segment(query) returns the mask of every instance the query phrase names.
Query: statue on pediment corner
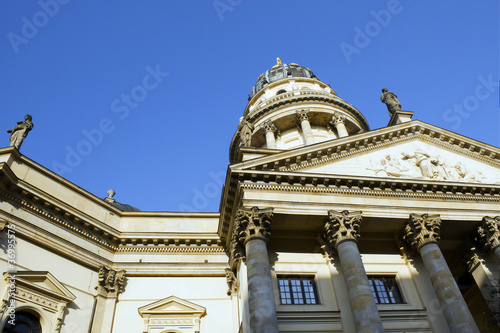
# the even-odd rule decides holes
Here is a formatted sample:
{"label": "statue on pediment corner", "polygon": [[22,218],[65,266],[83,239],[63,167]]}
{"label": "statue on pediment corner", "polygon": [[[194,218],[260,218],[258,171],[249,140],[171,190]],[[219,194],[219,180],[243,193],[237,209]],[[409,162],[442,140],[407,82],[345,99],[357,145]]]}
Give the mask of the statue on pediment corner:
{"label": "statue on pediment corner", "polygon": [[33,129],[34,125],[32,122],[32,116],[28,114],[27,114],[24,121],[17,122],[17,123],[18,124],[11,129],[6,132],[11,133],[10,142],[10,146],[14,147],[19,150],[24,140],[27,136],[29,131]]}

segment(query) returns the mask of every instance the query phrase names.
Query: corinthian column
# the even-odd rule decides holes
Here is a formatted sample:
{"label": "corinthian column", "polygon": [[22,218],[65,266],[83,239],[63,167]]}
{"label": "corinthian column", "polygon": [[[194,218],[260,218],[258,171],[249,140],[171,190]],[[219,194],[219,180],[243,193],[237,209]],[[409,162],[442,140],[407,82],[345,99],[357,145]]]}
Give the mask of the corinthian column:
{"label": "corinthian column", "polygon": [[328,247],[336,249],[339,257],[340,263],[347,289],[350,305],[354,320],[357,333],[378,332],[384,332],[381,320],[373,296],[357,245],[357,240],[359,237],[359,227],[362,219],[361,212],[338,211],[330,210],[328,212],[329,216],[324,225],[323,239]]}
{"label": "corinthian column", "polygon": [[315,143],[314,138],[310,124],[310,115],[309,110],[304,109],[296,112],[297,118],[297,122],[300,123],[302,131],[304,135],[305,140],[305,144],[307,145]]}
{"label": "corinthian column", "polygon": [[330,125],[334,126],[337,130],[338,135],[339,137],[343,137],[348,136],[348,133],[344,123],[346,119],[345,115],[339,112],[337,112],[332,116],[332,120],[330,121]]}
{"label": "corinthian column", "polygon": [[500,216],[492,217],[485,216],[482,220],[482,224],[478,228],[478,239],[479,245],[487,250],[491,251],[496,257],[499,262],[500,260]]}
{"label": "corinthian column", "polygon": [[412,247],[420,253],[441,307],[451,332],[480,332],[472,316],[454,279],[438,245],[441,221],[439,215],[417,214],[410,214],[410,220],[405,226],[405,232],[403,239],[409,243]]}
{"label": "corinthian column", "polygon": [[272,149],[276,149],[275,133],[277,129],[273,122],[269,119],[263,123],[261,127],[265,133],[266,136],[266,140],[267,148]]}
{"label": "corinthian column", "polygon": [[274,299],[274,294],[267,249],[267,242],[270,237],[272,213],[272,208],[262,209],[255,207],[249,209],[239,208],[235,220],[234,233],[237,237],[232,240],[243,245],[246,253],[246,257],[248,288],[248,302],[250,317],[250,333],[279,333],[278,324]]}

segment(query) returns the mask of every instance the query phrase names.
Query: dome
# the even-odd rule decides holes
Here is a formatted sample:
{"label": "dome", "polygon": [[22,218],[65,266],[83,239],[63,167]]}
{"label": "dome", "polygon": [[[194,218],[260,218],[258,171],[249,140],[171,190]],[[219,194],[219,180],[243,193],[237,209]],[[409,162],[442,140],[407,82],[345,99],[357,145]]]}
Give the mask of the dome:
{"label": "dome", "polygon": [[261,75],[258,79],[252,90],[251,94],[249,94],[249,100],[258,92],[263,89],[265,85],[283,78],[292,77],[298,77],[317,78],[311,70],[307,68],[294,63],[286,64],[282,64],[280,58],[278,58],[278,63],[274,66]]}

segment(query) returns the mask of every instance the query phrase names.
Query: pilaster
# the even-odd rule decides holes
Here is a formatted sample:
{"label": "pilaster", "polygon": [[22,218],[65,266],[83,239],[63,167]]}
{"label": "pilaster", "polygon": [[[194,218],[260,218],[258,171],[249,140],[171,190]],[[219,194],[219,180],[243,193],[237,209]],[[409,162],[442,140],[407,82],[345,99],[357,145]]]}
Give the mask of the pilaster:
{"label": "pilaster", "polygon": [[97,289],[96,303],[95,307],[94,316],[92,323],[92,332],[101,333],[111,333],[112,329],[116,306],[119,294],[124,291],[125,274],[125,270],[117,271],[105,266],[101,266],[99,270],[98,280],[98,284],[95,289]]}

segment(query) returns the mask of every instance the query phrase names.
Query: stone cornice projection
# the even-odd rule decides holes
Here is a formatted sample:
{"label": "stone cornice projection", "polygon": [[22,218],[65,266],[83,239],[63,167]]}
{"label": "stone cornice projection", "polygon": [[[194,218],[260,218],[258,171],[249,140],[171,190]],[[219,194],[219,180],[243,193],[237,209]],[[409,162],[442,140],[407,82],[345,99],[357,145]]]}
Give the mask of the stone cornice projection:
{"label": "stone cornice projection", "polygon": [[435,214],[435,215],[424,214],[422,215],[412,213],[404,229],[403,239],[415,250],[419,251],[421,247],[427,244],[432,243],[438,243],[440,239],[440,230],[441,222],[440,215]]}
{"label": "stone cornice projection", "polygon": [[500,216],[492,217],[487,216],[483,217],[481,225],[477,229],[478,234],[477,241],[479,247],[491,251],[495,250],[496,248],[500,246]]}
{"label": "stone cornice projection", "polygon": [[360,236],[359,230],[362,219],[361,211],[350,212],[347,210],[340,211],[330,210],[328,212],[328,218],[325,222],[322,236],[326,244],[332,249],[336,249],[339,244],[345,241],[352,241],[356,242]]}
{"label": "stone cornice projection", "polygon": [[106,297],[116,297],[124,291],[125,277],[126,270],[116,271],[106,266],[102,266],[99,268],[98,279],[98,284],[95,288],[99,295]]}
{"label": "stone cornice projection", "polygon": [[232,165],[233,169],[277,171],[290,172],[314,166],[318,166],[348,157],[353,156],[399,143],[417,139],[472,158],[496,167],[500,167],[500,149],[420,121],[415,120],[410,122],[353,135],[316,144],[312,147],[307,146],[279,153]]}

